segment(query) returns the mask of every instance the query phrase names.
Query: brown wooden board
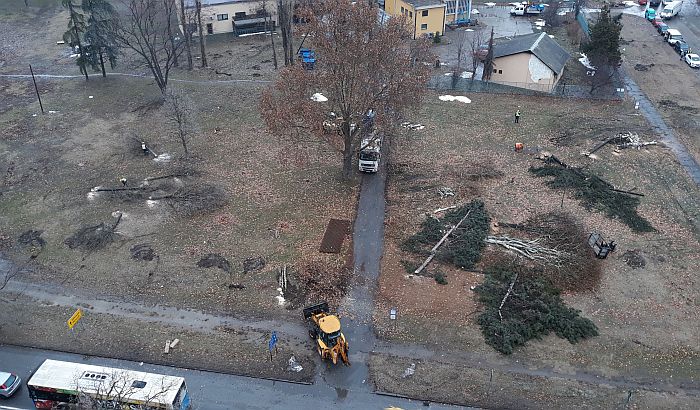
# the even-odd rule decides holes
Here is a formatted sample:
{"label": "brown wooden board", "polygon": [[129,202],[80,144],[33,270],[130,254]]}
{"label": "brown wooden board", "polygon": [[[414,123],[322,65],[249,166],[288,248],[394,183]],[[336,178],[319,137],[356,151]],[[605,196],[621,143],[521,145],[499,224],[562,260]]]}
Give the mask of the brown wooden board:
{"label": "brown wooden board", "polygon": [[339,253],[346,235],[350,233],[350,228],[351,222],[347,220],[330,219],[319,249],[322,253]]}

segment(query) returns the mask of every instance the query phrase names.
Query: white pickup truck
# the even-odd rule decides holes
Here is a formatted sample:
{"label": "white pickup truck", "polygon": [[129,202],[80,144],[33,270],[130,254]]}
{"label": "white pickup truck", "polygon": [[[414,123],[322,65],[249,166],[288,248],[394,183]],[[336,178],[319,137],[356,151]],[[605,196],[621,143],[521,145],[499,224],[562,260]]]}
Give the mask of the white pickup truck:
{"label": "white pickup truck", "polygon": [[510,10],[510,14],[514,16],[518,16],[535,15],[541,14],[544,10],[545,5],[541,4],[524,4],[510,3],[514,6]]}

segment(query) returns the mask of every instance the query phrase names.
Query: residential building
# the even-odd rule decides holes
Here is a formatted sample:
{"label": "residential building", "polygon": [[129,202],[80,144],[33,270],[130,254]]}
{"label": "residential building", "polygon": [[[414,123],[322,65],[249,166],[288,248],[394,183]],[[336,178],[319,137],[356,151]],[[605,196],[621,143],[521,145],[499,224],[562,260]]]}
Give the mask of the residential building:
{"label": "residential building", "polygon": [[[266,19],[273,28],[276,22],[277,12],[276,2],[268,0],[264,11],[262,0],[201,0],[202,7],[201,14],[203,33],[207,35],[225,33],[232,33],[238,35],[262,32],[266,31],[265,24]],[[180,21],[180,28],[184,33],[184,26],[188,26],[194,35],[198,34],[195,17],[196,5],[196,0],[184,0],[187,24]],[[180,20],[179,1],[175,1],[178,8],[178,18]]]}
{"label": "residential building", "polygon": [[503,84],[545,92],[551,92],[561,78],[566,63],[570,58],[569,53],[545,33],[543,32],[517,36],[508,41],[494,45],[493,54],[493,70],[489,81]]}
{"label": "residential building", "polygon": [[445,15],[446,6],[443,0],[385,0],[385,11],[392,16],[402,16],[408,20],[411,24],[413,29],[413,37],[429,36],[437,34],[444,34],[446,13]]}

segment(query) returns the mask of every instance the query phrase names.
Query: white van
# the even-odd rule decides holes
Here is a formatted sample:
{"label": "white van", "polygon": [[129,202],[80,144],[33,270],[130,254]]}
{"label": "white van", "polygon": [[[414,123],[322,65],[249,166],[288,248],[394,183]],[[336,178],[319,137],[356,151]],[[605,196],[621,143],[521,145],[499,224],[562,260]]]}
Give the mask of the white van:
{"label": "white van", "polygon": [[678,42],[684,40],[682,35],[679,30],[673,29],[669,29],[666,33],[666,38],[668,43],[672,45],[676,45],[674,44]]}
{"label": "white van", "polygon": [[673,1],[675,2],[670,2],[666,4],[660,13],[660,17],[664,19],[669,19],[677,15],[680,11],[682,7],[682,1]]}

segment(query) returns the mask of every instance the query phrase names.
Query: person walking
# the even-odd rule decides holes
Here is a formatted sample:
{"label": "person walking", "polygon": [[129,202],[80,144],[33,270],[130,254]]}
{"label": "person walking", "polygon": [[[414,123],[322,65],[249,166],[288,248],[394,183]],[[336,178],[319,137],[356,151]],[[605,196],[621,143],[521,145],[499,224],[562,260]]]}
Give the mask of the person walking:
{"label": "person walking", "polygon": [[127,179],[125,177],[121,177],[119,181],[122,183],[123,187],[126,187],[127,185]]}
{"label": "person walking", "polygon": [[515,117],[514,121],[517,125],[519,122],[519,121],[521,114],[519,108],[515,113]]}

